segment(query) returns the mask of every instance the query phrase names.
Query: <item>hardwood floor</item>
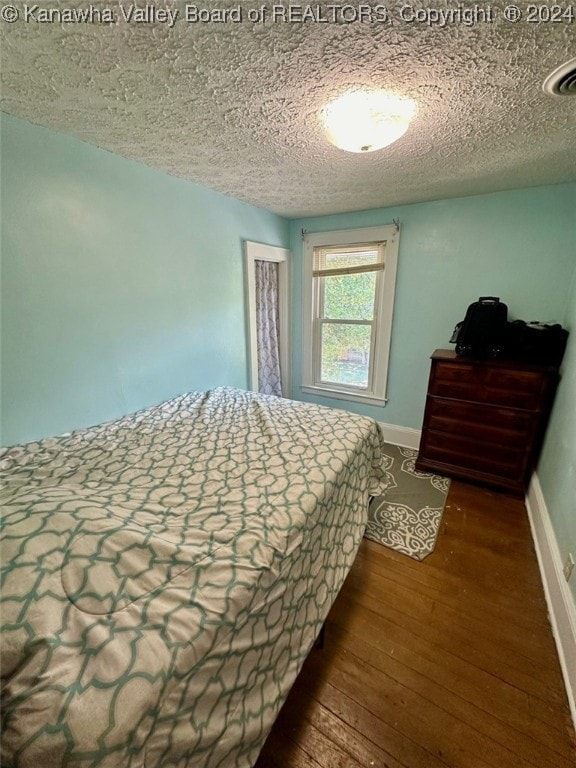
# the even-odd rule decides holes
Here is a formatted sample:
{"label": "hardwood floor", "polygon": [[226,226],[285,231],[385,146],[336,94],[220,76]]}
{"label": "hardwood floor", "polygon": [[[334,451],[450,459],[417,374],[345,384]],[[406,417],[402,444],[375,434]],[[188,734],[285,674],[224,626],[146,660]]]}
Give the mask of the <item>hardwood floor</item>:
{"label": "hardwood floor", "polygon": [[434,553],[420,563],[366,539],[326,623],[325,647],[313,649],[260,755],[256,768],[522,768],[574,768],[576,761],[574,734],[524,504],[518,499],[453,480]]}

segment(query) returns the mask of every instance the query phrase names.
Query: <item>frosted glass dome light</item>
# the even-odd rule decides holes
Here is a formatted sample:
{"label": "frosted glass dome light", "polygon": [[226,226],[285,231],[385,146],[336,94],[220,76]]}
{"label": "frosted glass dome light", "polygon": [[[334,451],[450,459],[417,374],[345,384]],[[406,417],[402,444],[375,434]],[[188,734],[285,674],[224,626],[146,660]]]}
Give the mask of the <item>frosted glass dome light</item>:
{"label": "frosted glass dome light", "polygon": [[404,135],[416,111],[416,103],[411,99],[399,97],[386,91],[354,91],[342,95],[327,104],[322,111],[322,118],[330,141],[339,148],[350,152],[361,153],[374,151],[390,145]]}

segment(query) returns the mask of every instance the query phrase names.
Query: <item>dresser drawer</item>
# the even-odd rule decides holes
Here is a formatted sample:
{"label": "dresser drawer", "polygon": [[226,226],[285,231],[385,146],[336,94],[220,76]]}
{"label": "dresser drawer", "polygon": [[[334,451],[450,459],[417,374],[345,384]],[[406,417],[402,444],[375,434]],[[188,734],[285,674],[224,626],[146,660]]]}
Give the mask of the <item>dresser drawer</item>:
{"label": "dresser drawer", "polygon": [[503,444],[487,444],[468,436],[451,434],[429,429],[423,436],[421,447],[422,453],[430,460],[457,467],[491,475],[495,478],[501,477],[510,478],[521,478],[523,473],[526,455],[526,451],[519,447],[513,447]]}
{"label": "dresser drawer", "polygon": [[429,390],[431,395],[481,403],[485,402],[495,406],[505,406],[528,410],[536,410],[541,406],[543,393],[547,385],[547,379],[541,372],[514,368],[498,367],[494,368],[482,363],[462,362],[455,364],[439,361],[433,367]]}
{"label": "dresser drawer", "polygon": [[431,429],[451,434],[462,435],[487,443],[503,443],[523,450],[532,436],[534,428],[534,415],[530,412],[521,410],[435,397],[428,397],[427,426]]}

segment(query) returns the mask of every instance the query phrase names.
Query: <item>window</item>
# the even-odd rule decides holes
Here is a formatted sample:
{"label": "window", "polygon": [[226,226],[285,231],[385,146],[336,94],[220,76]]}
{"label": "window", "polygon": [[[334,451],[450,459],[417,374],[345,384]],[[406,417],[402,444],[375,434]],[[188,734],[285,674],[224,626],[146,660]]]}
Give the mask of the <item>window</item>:
{"label": "window", "polygon": [[379,405],[385,402],[399,232],[396,225],[383,227],[309,234],[305,235],[304,260],[303,391]]}

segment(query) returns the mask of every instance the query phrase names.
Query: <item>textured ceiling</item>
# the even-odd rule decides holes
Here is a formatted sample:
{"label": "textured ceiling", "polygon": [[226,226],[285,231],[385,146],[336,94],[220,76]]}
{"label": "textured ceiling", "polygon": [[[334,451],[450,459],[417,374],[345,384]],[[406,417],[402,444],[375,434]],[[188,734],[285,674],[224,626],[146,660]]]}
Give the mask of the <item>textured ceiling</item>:
{"label": "textured ceiling", "polygon": [[[70,134],[90,143],[286,216],[317,215],[576,180],[576,97],[554,98],[542,92],[542,82],[551,71],[576,55],[576,18],[538,23],[528,22],[529,3],[517,2],[524,18],[514,23],[504,18],[504,4],[388,2],[388,21],[381,21],[382,9],[361,4],[200,1],[197,7],[222,13],[227,8],[242,16],[241,22],[187,22],[185,2],[139,3],[138,9],[180,11],[176,22],[145,23],[129,18],[131,3],[72,1],[64,3],[42,3],[40,8],[76,9],[93,14],[89,22],[45,23],[39,10],[26,17],[25,3],[13,2],[20,19],[1,25],[2,110],[16,116]],[[341,92],[360,87],[382,87],[417,100],[418,112],[407,134],[391,147],[365,155],[344,153],[328,143],[318,116],[323,104]],[[476,18],[433,23],[411,19],[419,9],[480,9]],[[115,23],[106,23],[106,15],[114,15]]]}

